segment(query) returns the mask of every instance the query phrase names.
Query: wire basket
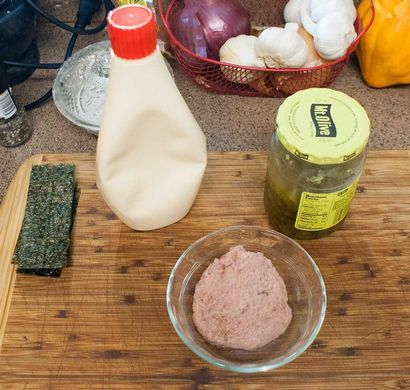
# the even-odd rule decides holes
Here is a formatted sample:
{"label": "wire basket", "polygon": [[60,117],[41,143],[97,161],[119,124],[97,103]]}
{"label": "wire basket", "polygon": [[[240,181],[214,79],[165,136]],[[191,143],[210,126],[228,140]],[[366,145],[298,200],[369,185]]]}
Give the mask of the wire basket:
{"label": "wire basket", "polygon": [[[285,97],[303,89],[315,87],[325,87],[331,84],[338,76],[354,51],[364,33],[369,29],[375,14],[373,1],[371,1],[372,17],[367,26],[363,27],[359,15],[354,24],[357,36],[348,49],[345,55],[335,60],[318,66],[307,68],[285,68],[275,69],[239,66],[221,62],[199,56],[185,47],[175,37],[170,26],[170,22],[175,12],[182,8],[184,4],[183,0],[171,0],[164,13],[164,1],[158,0],[158,6],[162,21],[167,32],[177,61],[185,74],[191,79],[204,88],[217,93],[249,96]],[[263,26],[276,26],[284,24],[283,13],[287,0],[240,0],[250,14],[252,25]]]}

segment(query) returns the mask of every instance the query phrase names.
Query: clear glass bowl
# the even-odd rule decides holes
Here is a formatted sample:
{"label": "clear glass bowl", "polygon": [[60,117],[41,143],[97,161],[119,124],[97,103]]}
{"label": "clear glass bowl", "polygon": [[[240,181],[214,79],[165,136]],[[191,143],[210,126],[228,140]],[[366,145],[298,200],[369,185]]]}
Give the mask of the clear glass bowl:
{"label": "clear glass bowl", "polygon": [[56,106],[61,113],[68,119],[75,124],[87,130],[91,133],[97,135],[99,130],[108,80],[111,60],[111,45],[109,40],[92,44],[74,53],[60,68],[55,79],[53,87],[53,99]]}
{"label": "clear glass bowl", "polygon": [[[184,343],[201,358],[216,366],[229,370],[244,373],[262,372],[283,366],[293,360],[306,350],[316,337],[324,320],[326,307],[326,294],[324,282],[317,266],[311,257],[299,244],[282,234],[262,227],[250,226],[233,226],[211,233],[192,244],[181,256],[172,270],[167,288],[167,308],[173,326]],[[260,252],[270,259],[285,282],[289,301],[293,316],[291,323],[283,335],[260,349],[253,351],[215,347],[207,342],[197,331],[192,320],[192,306],[195,287],[204,271],[213,260],[224,254],[234,245],[242,245],[248,250]]]}
{"label": "clear glass bowl", "polygon": [[[54,103],[62,115],[75,124],[85,129],[90,133],[98,135],[102,117],[106,90],[108,83],[109,74],[111,62],[111,42],[107,40],[91,44],[75,53],[67,60],[63,64],[60,68],[55,79],[52,90]],[[167,68],[173,78],[173,70],[164,57]]]}

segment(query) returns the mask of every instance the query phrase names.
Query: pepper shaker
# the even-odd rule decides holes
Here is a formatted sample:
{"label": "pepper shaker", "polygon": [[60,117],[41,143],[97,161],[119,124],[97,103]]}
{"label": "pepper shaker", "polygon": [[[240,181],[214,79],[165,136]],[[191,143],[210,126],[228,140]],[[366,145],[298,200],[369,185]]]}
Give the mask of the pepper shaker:
{"label": "pepper shaker", "polygon": [[2,60],[0,60],[0,144],[5,147],[16,147],[28,141],[32,134],[32,130],[29,124],[24,107],[19,107],[16,103],[12,96],[8,80],[5,66]]}

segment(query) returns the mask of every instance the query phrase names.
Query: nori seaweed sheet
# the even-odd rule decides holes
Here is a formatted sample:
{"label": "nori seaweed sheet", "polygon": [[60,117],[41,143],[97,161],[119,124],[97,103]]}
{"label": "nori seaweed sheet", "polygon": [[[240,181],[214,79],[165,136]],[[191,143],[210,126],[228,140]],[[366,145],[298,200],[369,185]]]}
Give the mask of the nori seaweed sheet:
{"label": "nori seaweed sheet", "polygon": [[40,276],[46,276],[57,277],[61,276],[62,268],[50,269],[41,268],[35,269],[30,269],[18,268],[18,273],[25,274]]}
{"label": "nori seaweed sheet", "polygon": [[50,164],[46,165],[36,165],[32,167],[25,215],[14,255],[14,261],[18,266],[18,272],[40,275],[59,276],[63,267],[68,264],[68,252],[70,241],[70,235],[75,215],[79,194],[75,179],[75,166],[71,164]]}

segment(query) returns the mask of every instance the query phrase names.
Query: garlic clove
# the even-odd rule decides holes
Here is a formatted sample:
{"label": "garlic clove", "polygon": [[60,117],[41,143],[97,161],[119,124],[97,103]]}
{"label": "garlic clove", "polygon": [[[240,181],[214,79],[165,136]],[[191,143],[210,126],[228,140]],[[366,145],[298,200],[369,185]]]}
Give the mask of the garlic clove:
{"label": "garlic clove", "polygon": [[250,36],[242,34],[236,37],[228,39],[225,43],[221,48],[219,53],[220,55],[220,61],[234,64],[238,65],[249,66],[260,66],[264,68],[263,61],[256,56],[255,49],[255,45],[258,38],[254,36]]}
{"label": "garlic clove", "polygon": [[[257,39],[255,36],[241,35],[228,39],[219,51],[220,61],[223,62],[241,66],[247,66],[265,68],[265,64],[263,60],[257,57],[255,50],[255,46]],[[222,65],[221,68],[224,77],[231,81],[242,84],[248,83],[258,78],[260,72],[243,69]]]}
{"label": "garlic clove", "polygon": [[350,45],[357,35],[353,25],[346,15],[337,12],[333,12],[321,20],[317,25],[314,41],[314,45],[320,56],[328,60],[336,59],[344,55]]}
{"label": "garlic clove", "polygon": [[286,68],[288,67],[295,68],[303,66],[308,57],[308,49],[305,41],[301,38],[297,32],[298,26],[296,23],[286,23],[285,28],[275,27],[269,28],[263,31],[257,39],[256,45],[255,47],[257,56],[263,59],[267,67],[272,68]]}
{"label": "garlic clove", "polygon": [[[331,73],[331,67],[324,67],[322,68],[313,70],[295,71],[280,73],[274,73],[273,75],[277,89],[288,95],[292,94],[302,89],[322,87],[329,80]],[[319,56],[314,46],[314,39],[303,27],[299,26],[298,33],[305,41],[309,51],[309,55],[307,60],[303,67],[307,68],[320,65],[327,62],[326,60]]]}
{"label": "garlic clove", "polygon": [[353,24],[355,20],[357,15],[356,9],[352,0],[310,0],[310,16],[313,21],[317,23],[318,22],[329,14],[335,12],[344,13]]}
{"label": "garlic clove", "polygon": [[357,35],[354,28],[354,25],[346,14],[339,12],[332,12],[323,17],[318,23],[315,23],[310,16],[311,10],[311,5],[310,0],[303,0],[300,9],[300,13],[303,26],[307,32],[314,36],[314,45],[320,56],[328,60],[336,59],[345,54],[347,49],[350,45]]}
{"label": "garlic clove", "polygon": [[310,9],[310,0],[302,0],[299,11],[302,24],[304,28],[310,35],[314,36],[316,35],[317,23],[315,23],[312,19],[310,15],[311,10]]}
{"label": "garlic clove", "polygon": [[322,64],[327,61],[322,58],[318,53],[314,45],[314,37],[307,32],[303,27],[299,26],[298,30],[298,34],[303,38],[307,45],[309,54],[306,62],[303,67],[307,68],[317,66]]}
{"label": "garlic clove", "polygon": [[286,22],[291,22],[296,23],[300,25],[301,23],[300,15],[299,10],[302,0],[289,0],[286,5],[284,9],[284,18]]}

